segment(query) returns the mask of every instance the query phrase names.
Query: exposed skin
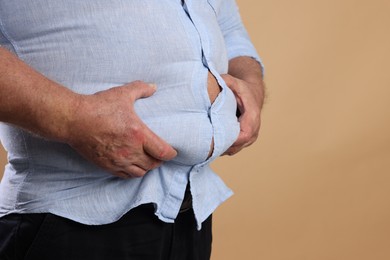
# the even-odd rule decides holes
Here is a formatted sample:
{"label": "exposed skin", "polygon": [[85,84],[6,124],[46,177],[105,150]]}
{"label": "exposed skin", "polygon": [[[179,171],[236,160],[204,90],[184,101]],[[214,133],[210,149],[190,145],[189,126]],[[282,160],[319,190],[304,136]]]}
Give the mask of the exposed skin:
{"label": "exposed skin", "polygon": [[261,112],[263,105],[265,94],[265,90],[261,66],[257,61],[249,57],[238,57],[230,60],[228,74],[222,75],[222,77],[227,85],[233,92],[236,97],[239,113],[240,133],[237,140],[235,142],[223,155],[233,155],[254,143],[258,137],[261,124]]}
{"label": "exposed skin", "polygon": [[155,91],[155,87],[151,86],[139,81],[119,87],[117,87],[91,95],[84,96],[77,105],[76,111],[84,111],[81,113],[76,113],[69,125],[70,125],[66,142],[86,158],[94,162],[101,167],[110,171],[115,175],[123,178],[132,177],[143,177],[149,170],[159,167],[163,161],[173,159],[176,155],[176,151],[151,131],[140,119],[136,114],[133,107],[135,100],[139,98],[145,98],[152,95]]}
{"label": "exposed skin", "polygon": [[[122,178],[143,177],[148,171],[158,167],[165,161],[173,159],[177,154],[173,148],[150,130],[135,113],[133,105],[137,99],[152,96],[157,86],[139,81],[133,82],[91,95],[80,95],[47,78],[27,65],[5,49],[0,47],[0,121],[12,124],[49,139],[66,143],[87,159],[114,175]],[[264,92],[261,69],[258,63],[249,57],[238,57],[229,62],[229,75],[222,75],[223,78],[236,96],[239,110],[241,112],[240,121],[241,131],[237,141],[224,154],[233,155],[256,140],[260,129],[260,114],[264,96]],[[209,85],[208,92],[212,103],[221,90],[210,73],[208,81]],[[213,142],[210,148],[210,156],[213,149]]]}
{"label": "exposed skin", "polygon": [[31,68],[5,49],[0,47],[0,121],[18,126],[48,139],[64,142],[69,144],[84,157],[115,175],[123,178],[138,177],[142,176],[149,170],[156,168],[164,161],[173,159],[177,153],[172,147],[153,133],[136,115],[133,108],[134,100],[141,98],[145,98],[152,95],[157,87],[138,81],[91,95],[83,95],[77,94],[45,77]]}
{"label": "exposed skin", "polygon": [[[210,101],[211,105],[213,103],[219,94],[221,90],[221,87],[219,86],[217,81],[215,77],[209,72],[208,74],[207,85],[208,89],[208,94]],[[207,158],[211,157],[214,150],[214,138],[212,138],[209,151],[208,156]]]}

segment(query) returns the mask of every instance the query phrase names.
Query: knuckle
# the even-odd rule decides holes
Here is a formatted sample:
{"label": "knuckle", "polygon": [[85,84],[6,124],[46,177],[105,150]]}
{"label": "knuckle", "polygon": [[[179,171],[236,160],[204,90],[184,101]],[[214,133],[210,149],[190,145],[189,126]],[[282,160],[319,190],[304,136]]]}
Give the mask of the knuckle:
{"label": "knuckle", "polygon": [[142,81],[140,80],[136,80],[134,81],[133,82],[134,85],[142,84]]}
{"label": "knuckle", "polygon": [[139,124],[133,123],[135,124],[131,124],[130,129],[130,130],[132,134],[135,138],[141,138],[143,135],[143,127]]}

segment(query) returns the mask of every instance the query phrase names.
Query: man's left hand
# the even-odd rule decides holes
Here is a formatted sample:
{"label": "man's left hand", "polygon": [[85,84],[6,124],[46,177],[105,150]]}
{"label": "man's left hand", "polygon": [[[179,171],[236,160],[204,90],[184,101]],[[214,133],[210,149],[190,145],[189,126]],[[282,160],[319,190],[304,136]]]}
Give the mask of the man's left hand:
{"label": "man's left hand", "polygon": [[263,101],[262,86],[259,86],[256,84],[244,81],[227,74],[221,76],[226,83],[228,87],[232,90],[236,97],[239,113],[240,133],[237,140],[235,142],[223,155],[233,155],[237,153],[244,148],[251,145],[256,141],[258,137],[261,124],[261,105]]}

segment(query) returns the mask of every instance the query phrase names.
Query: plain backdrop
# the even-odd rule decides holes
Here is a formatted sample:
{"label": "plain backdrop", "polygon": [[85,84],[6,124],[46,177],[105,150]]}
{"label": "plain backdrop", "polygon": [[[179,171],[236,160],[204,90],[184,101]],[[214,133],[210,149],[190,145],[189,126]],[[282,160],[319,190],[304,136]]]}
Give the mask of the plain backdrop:
{"label": "plain backdrop", "polygon": [[[245,24],[266,66],[266,80],[268,96],[263,113],[261,134],[257,143],[234,157],[223,157],[213,164],[214,168],[235,192],[235,196],[221,206],[214,215],[214,235],[213,260],[390,260],[390,75],[389,71],[390,49],[390,1],[386,0],[295,0],[237,0]],[[3,151],[0,156],[2,169],[7,159]]]}

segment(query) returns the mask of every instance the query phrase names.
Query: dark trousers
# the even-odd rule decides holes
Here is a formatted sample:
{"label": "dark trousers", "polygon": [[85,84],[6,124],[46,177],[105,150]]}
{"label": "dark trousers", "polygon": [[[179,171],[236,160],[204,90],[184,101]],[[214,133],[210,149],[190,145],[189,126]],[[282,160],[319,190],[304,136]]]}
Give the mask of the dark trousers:
{"label": "dark trousers", "polygon": [[154,209],[152,205],[143,205],[132,210],[115,223],[105,225],[93,226],[85,225],[51,214],[11,214],[0,219],[0,260],[14,260],[18,259],[31,260],[104,260],[126,259],[133,260],[210,260],[212,238],[211,229],[211,216],[203,223],[201,232],[196,230],[196,224],[192,209],[180,213],[174,224],[163,223],[154,214]]}

